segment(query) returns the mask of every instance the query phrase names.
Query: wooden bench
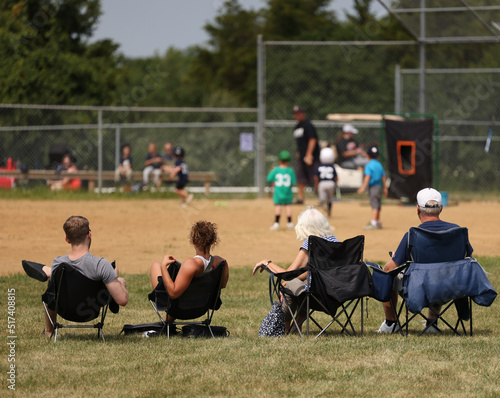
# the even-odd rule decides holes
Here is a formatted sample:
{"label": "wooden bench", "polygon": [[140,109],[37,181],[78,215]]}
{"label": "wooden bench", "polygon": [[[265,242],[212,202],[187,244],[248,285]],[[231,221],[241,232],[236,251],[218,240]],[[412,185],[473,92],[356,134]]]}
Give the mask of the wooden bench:
{"label": "wooden bench", "polygon": [[[39,179],[46,180],[56,178],[62,178],[68,176],[73,177],[77,177],[88,182],[89,191],[93,191],[99,178],[99,174],[98,171],[80,171],[72,173],[64,172],[57,174],[51,170],[29,170],[25,173],[18,169],[14,170],[0,170],[0,177],[15,178],[20,181],[27,181],[31,179]],[[200,181],[204,183],[205,190],[205,194],[209,196],[211,183],[217,180],[217,173],[210,171],[189,171],[189,181]],[[114,181],[115,175],[114,170],[102,170],[102,181]],[[143,175],[142,171],[133,171],[132,176],[132,182],[138,182],[142,181]],[[163,181],[176,181],[168,178],[168,174],[162,174],[161,177]]]}

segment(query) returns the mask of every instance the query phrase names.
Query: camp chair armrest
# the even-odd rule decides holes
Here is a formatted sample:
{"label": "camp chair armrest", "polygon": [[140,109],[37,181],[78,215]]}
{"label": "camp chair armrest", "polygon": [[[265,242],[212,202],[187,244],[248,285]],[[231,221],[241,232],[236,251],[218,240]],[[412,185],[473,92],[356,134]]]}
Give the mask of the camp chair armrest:
{"label": "camp chair armrest", "polygon": [[278,279],[288,281],[292,280],[303,274],[305,272],[309,271],[309,267],[303,267],[301,268],[289,271],[278,273],[274,273],[274,274]]}
{"label": "camp chair armrest", "polygon": [[402,265],[401,265],[394,269],[390,271],[384,271],[382,267],[378,264],[370,262],[366,262],[366,265],[371,268],[374,272],[380,272],[388,274],[392,276],[394,276],[405,270],[409,265],[410,263],[408,262]]}
{"label": "camp chair armrest", "polygon": [[364,263],[366,264],[366,265],[371,268],[375,270],[382,271],[382,267],[378,264],[377,263],[369,262],[368,261]]}

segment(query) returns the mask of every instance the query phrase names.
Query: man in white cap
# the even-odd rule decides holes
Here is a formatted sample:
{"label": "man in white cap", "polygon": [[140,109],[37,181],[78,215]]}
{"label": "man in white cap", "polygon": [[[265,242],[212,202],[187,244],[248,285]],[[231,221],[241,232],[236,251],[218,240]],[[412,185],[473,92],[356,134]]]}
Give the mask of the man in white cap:
{"label": "man in white cap", "polygon": [[[436,232],[450,230],[448,229],[459,227],[457,224],[446,222],[440,219],[440,214],[443,208],[441,194],[436,190],[432,188],[424,188],[417,193],[417,215],[421,222],[419,228]],[[390,260],[386,264],[383,269],[387,272],[390,271],[409,260],[409,253],[407,244],[408,240],[408,233],[406,233],[400,243],[396,251]],[[386,319],[379,328],[377,332],[382,333],[394,333],[398,331],[398,327],[396,322],[396,316],[390,302],[384,302],[383,306]],[[392,294],[393,303],[397,304],[398,296],[398,292],[402,290],[402,273],[395,278]],[[427,329],[426,333],[433,333],[440,332],[435,323]],[[429,309],[428,319],[432,320],[436,318],[435,314]],[[468,251],[471,255],[473,250],[469,243]],[[440,307],[435,309],[439,311]]]}
{"label": "man in white cap", "polygon": [[359,132],[352,124],[345,124],[342,129],[342,137],[336,145],[337,153],[339,157],[338,162],[342,168],[355,169],[359,167],[364,167],[368,163],[369,159],[365,151],[360,147],[358,143],[353,137]]}

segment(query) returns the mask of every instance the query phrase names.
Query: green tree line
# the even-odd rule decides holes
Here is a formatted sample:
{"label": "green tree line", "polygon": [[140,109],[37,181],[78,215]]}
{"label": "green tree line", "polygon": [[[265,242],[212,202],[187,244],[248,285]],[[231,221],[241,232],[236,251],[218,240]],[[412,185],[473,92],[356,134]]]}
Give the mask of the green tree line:
{"label": "green tree line", "polygon": [[[203,26],[209,37],[208,43],[181,49],[172,47],[163,53],[144,58],[130,58],[122,55],[118,44],[110,40],[91,41],[102,11],[100,0],[5,0],[0,3],[0,103],[17,104],[183,107],[255,107],[257,103],[257,36],[262,35],[264,41],[371,41],[414,40],[411,34],[394,18],[388,15],[377,18],[371,10],[376,0],[353,0],[352,11],[343,16],[335,8],[335,0],[267,0],[260,9],[246,9],[242,0],[227,0],[222,3],[215,18]],[[355,45],[339,47],[266,46],[267,119],[291,119],[290,110],[293,101],[312,111],[307,113],[311,119],[323,119],[329,112],[387,112],[394,108],[394,67],[418,68],[418,46],[384,46],[372,47]],[[443,44],[428,46],[426,64],[428,68],[498,67],[500,45],[475,43],[466,45]],[[0,125],[79,124],[96,123],[95,113],[36,110],[11,110],[1,113]],[[105,122],[255,121],[255,114],[131,113],[107,113]],[[0,142],[0,158],[22,143],[24,152],[35,153],[49,144],[41,133],[6,135]],[[455,77],[446,91],[438,92],[428,100],[429,104],[450,103],[449,110],[458,115],[463,98],[467,83]],[[444,24],[429,17],[429,23],[439,27],[443,36],[467,24],[469,20],[456,18]],[[222,152],[234,154],[235,163],[239,162],[236,142],[220,131],[220,142],[214,146]],[[145,152],[146,135],[140,130],[127,133],[126,140],[141,144]],[[177,136],[175,142],[197,141],[199,132],[186,130]],[[484,116],[496,112],[495,101],[489,101],[476,110]],[[105,164],[114,165],[113,148],[105,148]],[[466,27],[471,34],[483,28],[477,21]],[[90,162],[96,151],[93,144],[85,150]],[[207,168],[206,160],[199,158],[200,165],[193,165],[194,170]],[[268,136],[270,142],[281,139],[270,130]],[[489,86],[490,91],[496,89],[498,84],[495,79]],[[187,149],[193,154],[204,145]],[[245,169],[253,158],[245,158]],[[112,133],[106,140],[113,146]],[[485,159],[485,169],[491,164]],[[158,143],[165,140],[164,133]]]}
{"label": "green tree line", "polygon": [[[413,40],[405,28],[390,16],[378,18],[370,11],[375,0],[353,0],[353,11],[340,21],[338,13],[332,10],[336,0],[267,0],[261,9],[245,9],[239,0],[227,0],[222,3],[215,18],[203,27],[209,36],[208,44],[181,49],[171,47],[163,54],[157,54],[147,58],[131,59],[120,53],[119,45],[110,40],[90,41],[102,11],[100,0],[4,0],[0,6],[0,101],[4,103],[26,103],[68,105],[185,106],[227,106],[256,107],[257,95],[257,36],[261,34],[265,41],[339,41],[366,40]],[[498,47],[493,51],[491,46],[472,44],[467,46],[441,45],[428,52],[428,67],[481,67],[496,66]],[[359,67],[355,74],[363,73],[367,81],[380,82],[383,69],[396,63],[405,69],[418,66],[418,50],[409,46],[395,54],[389,49],[377,50],[376,57],[367,55],[364,49],[353,47],[342,54],[343,58],[353,58]],[[352,63],[342,63],[335,59],[331,65],[320,61],[318,53],[301,57],[302,66],[308,66],[318,75],[316,88],[314,82],[308,83],[320,96],[323,85],[319,72],[334,73],[349,81],[349,86],[355,89],[356,79],[352,71]],[[266,77],[270,86],[276,78],[291,81],[303,78],[295,65],[288,65],[285,56],[279,74]],[[348,103],[350,94],[340,89],[338,103]],[[367,98],[367,104],[373,104],[373,98]]]}
{"label": "green tree line", "polygon": [[[256,40],[260,33],[267,40],[309,40],[316,41],[353,39],[360,26],[375,18],[369,11],[372,0],[355,0],[355,15],[349,15],[346,21],[339,21],[335,12],[330,10],[331,0],[268,0],[265,6],[257,10],[246,10],[238,0],[228,0],[222,4],[215,19],[203,26],[209,36],[208,45],[200,45],[184,49],[170,48],[163,54],[140,59],[131,59],[120,54],[119,45],[110,40],[90,41],[102,11],[100,0],[4,0],[0,6],[0,82],[0,100],[4,103],[152,106],[256,106],[256,65],[257,61]],[[405,34],[393,23],[389,30],[396,30],[398,36]]]}

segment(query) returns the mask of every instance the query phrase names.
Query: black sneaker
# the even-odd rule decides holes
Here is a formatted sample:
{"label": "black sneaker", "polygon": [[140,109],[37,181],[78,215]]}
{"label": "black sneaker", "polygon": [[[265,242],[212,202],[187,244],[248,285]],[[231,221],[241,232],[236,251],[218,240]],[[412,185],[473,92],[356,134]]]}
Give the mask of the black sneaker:
{"label": "black sneaker", "polygon": [[304,204],[304,200],[302,199],[297,199],[292,203],[295,205],[302,205]]}
{"label": "black sneaker", "polygon": [[112,313],[117,314],[119,311],[119,306],[113,298],[111,296],[109,304],[109,308]]}
{"label": "black sneaker", "polygon": [[39,263],[34,262],[25,260],[22,260],[22,264],[23,268],[27,275],[42,282],[44,282],[48,280],[47,274],[43,271],[43,269],[44,265]]}

